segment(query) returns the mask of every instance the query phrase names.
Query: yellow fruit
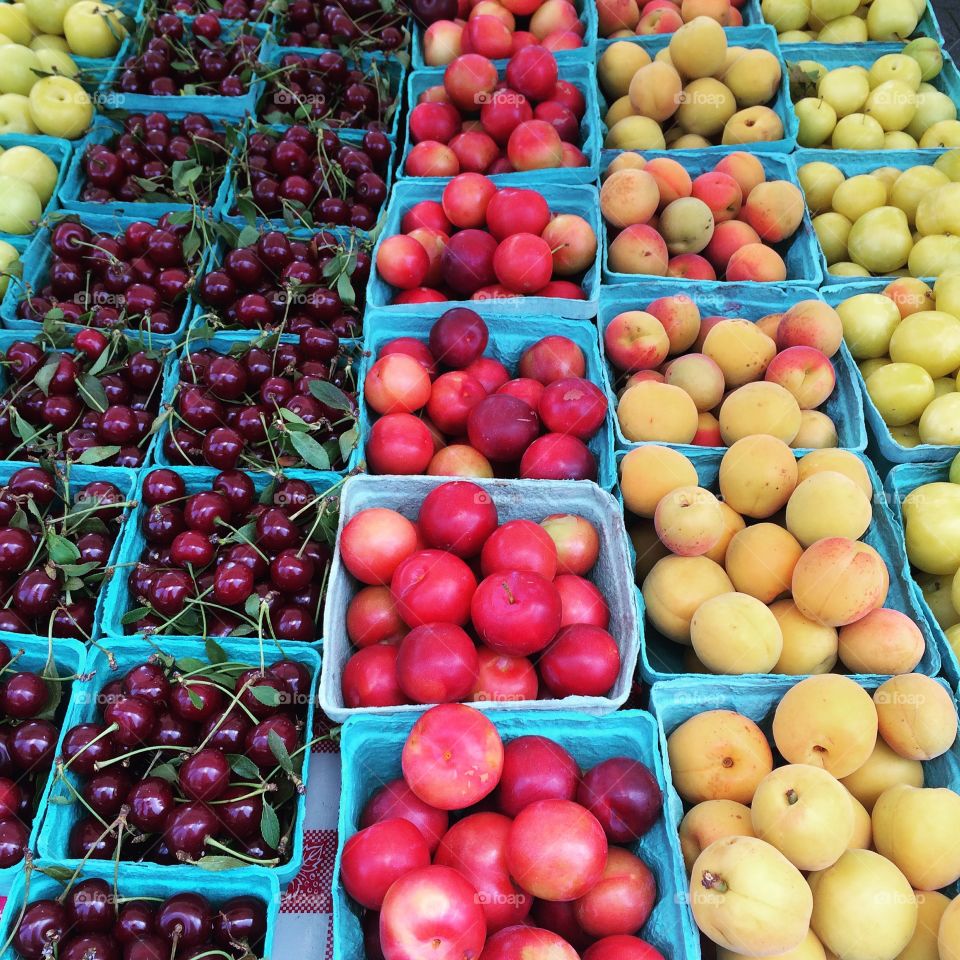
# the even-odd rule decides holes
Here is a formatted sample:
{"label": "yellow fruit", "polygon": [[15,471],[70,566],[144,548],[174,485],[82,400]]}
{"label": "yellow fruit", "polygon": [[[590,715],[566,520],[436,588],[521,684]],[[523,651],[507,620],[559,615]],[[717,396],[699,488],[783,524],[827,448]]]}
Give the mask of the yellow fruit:
{"label": "yellow fruit", "polygon": [[669,491],[685,486],[696,485],[698,481],[696,469],[690,460],[678,451],[660,445],[650,444],[629,451],[620,463],[620,485],[626,508],[638,516],[652,518],[659,502]]}
{"label": "yellow fruit", "polygon": [[879,732],[888,745],[901,756],[917,760],[931,760],[947,752],[956,740],[958,724],[956,711],[950,692],[933,678],[914,673],[892,677],[877,688],[873,697],[878,717]]}
{"label": "yellow fruit", "polygon": [[690,623],[691,643],[700,661],[713,673],[732,675],[752,673],[768,673],[778,661],[784,641],[777,620],[764,603],[752,596],[742,593],[725,593],[706,601],[697,608]]}
{"label": "yellow fruit", "polygon": [[780,626],[783,637],[783,647],[780,659],[774,667],[772,673],[796,676],[822,674],[831,671],[837,663],[838,636],[836,628],[824,626],[806,618],[801,614],[792,600],[786,599],[774,602],[770,608]]}
{"label": "yellow fruit", "polygon": [[656,563],[643,582],[642,592],[646,607],[646,613],[651,623],[661,634],[677,643],[690,645],[690,622],[700,604],[713,597],[733,591],[733,586],[723,568],[706,557],[690,557],[668,556]]}
{"label": "yellow fruit", "polygon": [[789,499],[786,511],[786,526],[803,547],[808,547],[820,539],[837,536],[859,539],[867,530],[872,520],[872,509],[869,501],[855,483],[842,474],[824,471],[801,482]]}
{"label": "yellow fruit", "polygon": [[899,784],[905,784],[915,787],[921,787],[925,784],[922,762],[901,757],[889,747],[882,738],[878,738],[873,752],[864,764],[856,771],[841,781],[846,788],[868,811],[872,811],[879,797],[888,789]]}

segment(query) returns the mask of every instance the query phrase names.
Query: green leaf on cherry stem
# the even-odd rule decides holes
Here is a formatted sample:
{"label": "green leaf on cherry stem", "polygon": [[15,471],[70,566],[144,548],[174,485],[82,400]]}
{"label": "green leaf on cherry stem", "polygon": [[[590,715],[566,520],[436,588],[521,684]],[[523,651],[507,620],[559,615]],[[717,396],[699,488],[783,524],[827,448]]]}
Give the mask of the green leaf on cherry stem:
{"label": "green leaf on cherry stem", "polygon": [[264,800],[260,826],[262,837],[268,846],[275,849],[279,846],[280,838],[280,827],[279,820],[275,811],[268,801]]}
{"label": "green leaf on cherry stem", "polygon": [[75,561],[80,559],[81,554],[76,545],[66,538],[54,532],[48,528],[46,536],[48,556],[53,563],[58,565],[71,564]]}
{"label": "green leaf on cherry stem", "polygon": [[338,276],[336,286],[337,293],[344,305],[349,306],[355,305],[356,301],[356,296],[350,278],[345,272]]}
{"label": "green leaf on cherry stem", "polygon": [[353,408],[345,393],[333,384],[323,381],[312,379],[309,385],[310,394],[328,407],[346,412],[352,412]]}
{"label": "green leaf on cherry stem", "polygon": [[212,638],[208,637],[205,641],[205,652],[209,662],[212,664],[221,664],[227,662],[227,654],[219,644]]}
{"label": "green leaf on cherry stem", "polygon": [[260,232],[255,226],[248,224],[242,228],[237,237],[236,243],[237,247],[244,247],[249,246],[255,243],[259,240]]}
{"label": "green leaf on cherry stem", "polygon": [[179,670],[186,673],[193,673],[196,671],[203,670],[208,664],[196,658],[191,657],[177,658],[176,665]]}
{"label": "green leaf on cherry stem", "polygon": [[356,426],[350,428],[340,435],[338,439],[341,457],[344,461],[348,460],[351,454],[357,447],[359,439],[359,432]]}
{"label": "green leaf on cherry stem", "polygon": [[15,407],[11,405],[7,408],[11,416],[11,430],[18,438],[26,444],[29,444],[35,437],[37,432],[19,413]]}
{"label": "green leaf on cherry stem", "polygon": [[29,523],[25,513],[22,509],[18,508],[15,512],[10,521],[9,526],[18,528],[24,530],[29,530]]}
{"label": "green leaf on cherry stem", "polygon": [[231,769],[237,776],[246,781],[257,781],[261,779],[260,770],[254,762],[244,755],[240,754],[229,754],[227,758]]}
{"label": "green leaf on cherry stem", "polygon": [[86,586],[85,582],[79,577],[68,577],[64,584],[64,589],[68,591],[80,591]]}
{"label": "green leaf on cherry stem", "polygon": [[299,456],[312,468],[318,470],[330,470],[330,459],[323,446],[307,433],[289,432],[288,436],[291,444]]}
{"label": "green leaf on cherry stem", "polygon": [[244,606],[244,612],[251,617],[257,617],[259,613],[261,603],[261,599],[259,595],[253,592],[246,600]]}
{"label": "green leaf on cherry stem", "polygon": [[155,766],[151,771],[151,775],[162,779],[168,782],[173,783],[177,782],[178,778],[178,772],[172,763],[167,762]]}
{"label": "green leaf on cherry stem", "polygon": [[109,403],[104,388],[99,379],[89,374],[83,374],[77,382],[79,395],[86,405],[102,415],[108,409]]}
{"label": "green leaf on cherry stem", "polygon": [[97,464],[114,456],[122,449],[118,446],[112,445],[110,446],[96,446],[84,450],[76,462],[87,465]]}
{"label": "green leaf on cherry stem", "polygon": [[43,670],[42,675],[48,694],[47,704],[42,712],[37,715],[36,719],[52,720],[55,715],[61,701],[63,684],[61,683],[53,652],[53,647],[51,643],[46,663]]}
{"label": "green leaf on cherry stem", "polygon": [[137,621],[150,614],[152,611],[151,607],[141,606],[127,611],[121,618],[121,625],[128,625]]}
{"label": "green leaf on cherry stem", "polygon": [[59,365],[60,356],[53,354],[35,376],[34,381],[44,395],[49,397],[49,390],[51,382]]}
{"label": "green leaf on cherry stem", "polygon": [[89,561],[77,564],[73,563],[60,564],[60,568],[67,577],[77,577],[81,578],[101,566],[97,561]]}
{"label": "green leaf on cherry stem", "polygon": [[293,764],[285,745],[283,741],[274,729],[270,729],[268,736],[268,741],[271,752],[284,772],[291,776],[295,776]]}
{"label": "green leaf on cherry stem", "polygon": [[250,692],[257,701],[268,707],[273,708],[279,706],[281,701],[281,693],[273,687],[267,686],[250,687]]}
{"label": "green leaf on cherry stem", "polygon": [[196,709],[202,709],[204,705],[202,699],[193,690],[188,684],[185,688],[192,706]]}
{"label": "green leaf on cherry stem", "polygon": [[34,868],[40,873],[52,879],[61,883],[66,883],[72,879],[75,871],[72,869],[54,864],[50,864],[39,866],[34,860]]}
{"label": "green leaf on cherry stem", "polygon": [[311,429],[310,424],[306,423],[301,417],[292,411],[286,408],[281,408],[280,411],[281,418],[285,421],[287,432],[300,433],[307,433]]}
{"label": "green leaf on cherry stem", "polygon": [[105,369],[111,358],[113,352],[112,345],[109,345],[97,358],[89,370],[89,376],[96,376]]}

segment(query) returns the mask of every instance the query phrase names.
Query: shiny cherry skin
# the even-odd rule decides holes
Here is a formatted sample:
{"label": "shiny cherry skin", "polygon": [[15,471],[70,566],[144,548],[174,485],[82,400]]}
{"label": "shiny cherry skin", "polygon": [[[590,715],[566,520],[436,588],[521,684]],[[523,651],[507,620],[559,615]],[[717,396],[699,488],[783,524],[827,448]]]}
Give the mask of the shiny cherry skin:
{"label": "shiny cherry skin", "polygon": [[39,960],[49,945],[60,940],[67,927],[66,908],[56,900],[45,899],[35,901],[27,906],[14,936],[12,944],[17,953],[28,960]]}
{"label": "shiny cherry skin", "polygon": [[68,731],[63,742],[62,753],[64,761],[74,773],[82,777],[88,777],[94,774],[96,764],[113,758],[116,754],[116,743],[111,732],[106,734],[106,724],[84,723],[75,726]]}
{"label": "shiny cherry skin", "polygon": [[208,747],[190,756],[181,764],[178,775],[181,790],[185,796],[196,801],[211,802],[220,798],[229,784],[231,771],[229,763],[223,752],[217,749]]}
{"label": "shiny cherry skin", "polygon": [[219,830],[219,821],[210,808],[201,803],[190,803],[179,806],[170,813],[164,826],[163,838],[173,855],[182,854],[193,859],[197,859],[204,855],[207,837],[217,837]]}
{"label": "shiny cherry skin", "polygon": [[84,799],[96,813],[109,822],[118,815],[133,785],[132,778],[124,771],[115,767],[105,769],[95,774],[82,785],[81,792]]}
{"label": "shiny cherry skin", "polygon": [[65,903],[67,918],[71,926],[71,935],[75,933],[107,933],[112,930],[115,919],[113,890],[108,882],[101,878],[89,878],[78,882],[69,891]]}
{"label": "shiny cherry skin", "polygon": [[29,830],[17,817],[0,820],[0,868],[12,867],[21,862],[28,846]]}
{"label": "shiny cherry skin", "polygon": [[156,709],[150,702],[134,697],[126,696],[108,705],[103,714],[105,723],[118,727],[113,733],[114,741],[124,747],[135,747],[148,744],[156,728]]}
{"label": "shiny cherry skin", "polygon": [[261,941],[266,932],[266,916],[263,902],[253,896],[238,896],[222,904],[214,917],[214,938],[223,948],[228,948],[235,943],[246,943],[252,946]]}
{"label": "shiny cherry skin", "polygon": [[162,831],[171,813],[176,807],[174,791],[170,783],[158,777],[147,777],[134,785],[127,795],[126,801],[130,808],[129,819],[134,826],[147,833],[157,833]]}
{"label": "shiny cherry skin", "polygon": [[281,714],[263,720],[249,731],[246,740],[246,755],[262,769],[271,769],[278,764],[270,745],[270,732],[275,732],[289,753],[295,751],[299,739],[295,722],[288,716]]}
{"label": "shiny cherry skin", "polygon": [[10,677],[0,692],[0,708],[10,717],[17,719],[25,719],[35,716],[43,711],[49,701],[49,693],[45,681],[38,675],[28,672],[19,672]]}
{"label": "shiny cherry skin", "polygon": [[170,700],[170,710],[176,716],[190,723],[203,723],[222,713],[224,706],[224,695],[218,687],[205,683],[188,682],[174,685]]}

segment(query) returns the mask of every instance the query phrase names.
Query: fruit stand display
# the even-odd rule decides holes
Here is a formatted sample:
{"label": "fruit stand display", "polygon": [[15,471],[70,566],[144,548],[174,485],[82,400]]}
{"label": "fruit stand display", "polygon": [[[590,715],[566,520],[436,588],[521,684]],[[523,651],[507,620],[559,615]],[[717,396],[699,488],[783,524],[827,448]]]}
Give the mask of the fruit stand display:
{"label": "fruit stand display", "polygon": [[734,960],[960,960],[960,118],[960,72],[929,0],[75,0],[0,2],[0,956],[10,960]]}

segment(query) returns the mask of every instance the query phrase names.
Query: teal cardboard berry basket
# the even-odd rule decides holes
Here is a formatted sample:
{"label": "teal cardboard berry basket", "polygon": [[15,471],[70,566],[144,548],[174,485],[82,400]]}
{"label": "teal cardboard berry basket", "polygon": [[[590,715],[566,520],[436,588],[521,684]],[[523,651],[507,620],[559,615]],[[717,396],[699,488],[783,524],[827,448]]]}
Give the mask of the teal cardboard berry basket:
{"label": "teal cardboard berry basket", "polygon": [[[343,778],[338,832],[339,840],[333,887],[334,960],[356,960],[365,956],[360,916],[339,878],[344,842],[357,832],[363,807],[380,787],[401,776],[401,751],[417,715],[384,718],[354,717],[343,726],[341,741]],[[599,719],[558,711],[531,714],[521,710],[507,710],[488,715],[505,742],[521,736],[539,735],[551,739],[571,753],[583,771],[609,758],[625,756],[645,764],[666,793],[669,789],[669,780],[659,745],[655,721],[646,711],[625,710]],[[685,904],[687,887],[672,808],[666,805],[653,827],[629,848],[647,864],[657,880],[657,904],[638,935],[658,949],[669,960],[698,957],[699,945],[696,930]]]}
{"label": "teal cardboard berry basket", "polygon": [[[613,319],[623,311],[645,310],[648,304],[661,297],[683,295],[692,298],[703,317],[718,316],[756,321],[769,314],[783,312],[798,302],[820,298],[815,289],[796,288],[769,290],[764,286],[745,284],[714,285],[702,292],[683,280],[648,281],[602,288],[597,321],[601,353],[603,357],[609,399],[614,413],[614,434],[618,449],[625,450],[645,445],[625,438],[616,414],[617,390],[628,375],[618,373],[606,355],[604,334]],[[844,343],[831,360],[837,380],[831,395],[820,408],[836,425],[840,448],[861,452],[867,448],[867,436],[860,394],[856,385],[857,369]],[[688,455],[705,448],[691,444],[670,444]]]}
{"label": "teal cardboard berry basket", "polygon": [[[863,464],[870,478],[873,491],[871,524],[861,540],[875,549],[883,559],[889,574],[889,590],[883,606],[900,611],[917,624],[924,636],[925,651],[915,671],[930,676],[937,676],[942,662],[946,662],[945,639],[939,638],[929,626],[913,589],[901,532],[888,505],[882,484],[871,462],[861,453],[854,453]],[[642,592],[637,590],[643,625],[641,635],[640,674],[648,683],[659,683],[689,676],[705,682],[714,675],[689,673],[684,667],[684,651],[690,649],[661,635],[647,617]],[[696,468],[700,486],[716,492],[722,453],[718,451],[687,454]],[[772,674],[744,674],[746,679],[761,683],[778,681],[779,676]],[[833,672],[841,672],[844,668],[839,661]],[[871,679],[871,675],[859,675],[857,681]]]}
{"label": "teal cardboard berry basket", "polygon": [[[158,650],[174,658],[183,673],[202,669],[203,665],[218,662],[257,665],[264,663],[268,665],[282,659],[291,659],[304,665],[310,673],[310,686],[305,711],[304,744],[313,736],[317,685],[321,661],[319,652],[307,644],[225,638],[212,640],[197,636],[183,638],[155,636],[149,642],[139,638],[107,638],[104,644],[110,655],[101,650],[92,651],[84,666],[84,679],[75,685],[76,706],[69,725],[64,724],[57,752],[62,753],[63,738],[73,725],[97,721],[100,711],[96,696],[108,682],[122,678],[129,669],[144,662]],[[69,856],[69,833],[79,818],[74,792],[78,782],[74,774],[67,772],[71,787],[52,779],[47,811],[36,847],[40,857],[75,869],[82,862]],[[209,865],[218,877],[258,880],[270,876],[284,889],[303,866],[304,822],[310,767],[308,749],[290,759],[301,764],[299,775],[304,790],[297,792],[296,811],[290,838],[290,858],[274,868],[249,864],[235,865],[221,871],[219,863]],[[203,888],[205,878],[214,876],[204,867],[186,866],[187,874]],[[140,866],[161,877],[169,871],[183,871],[185,867],[154,864]],[[222,856],[223,851],[212,849],[211,856]]]}

